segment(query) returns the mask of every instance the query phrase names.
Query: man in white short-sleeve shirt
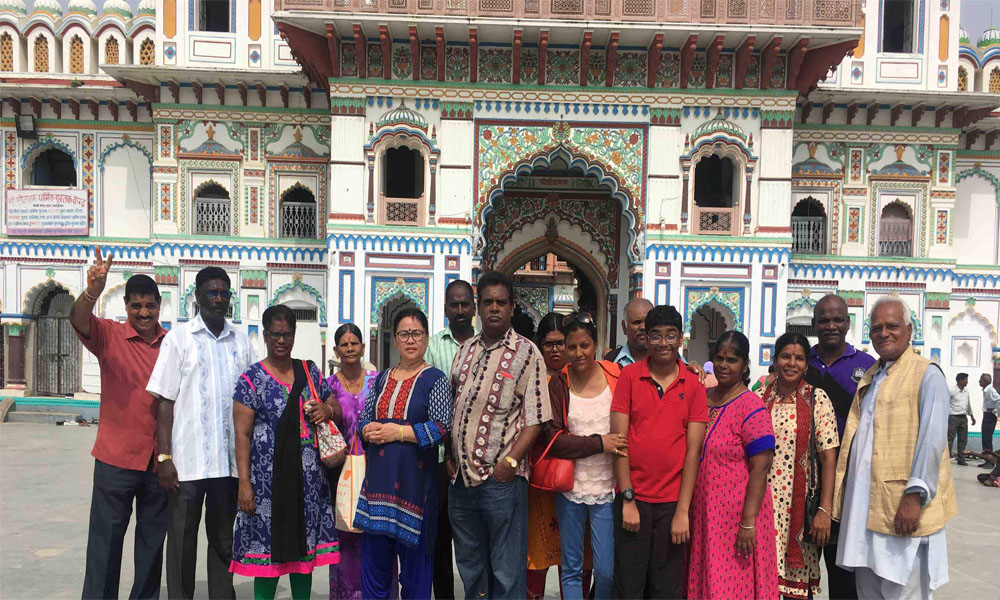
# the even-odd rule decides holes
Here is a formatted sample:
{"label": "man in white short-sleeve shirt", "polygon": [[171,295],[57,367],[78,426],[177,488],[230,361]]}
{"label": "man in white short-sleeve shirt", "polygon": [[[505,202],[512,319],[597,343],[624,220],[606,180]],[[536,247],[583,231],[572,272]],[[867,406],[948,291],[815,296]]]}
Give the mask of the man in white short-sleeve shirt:
{"label": "man in white short-sleeve shirt", "polygon": [[229,571],[233,542],[233,527],[237,506],[237,472],[235,459],[232,399],[237,378],[257,359],[246,335],[233,328],[225,319],[232,296],[229,276],[220,267],[206,267],[196,275],[195,296],[199,312],[192,320],[177,325],[164,337],[156,363],[146,389],[158,398],[157,424],[158,472],[160,483],[167,491],[171,517],[166,550],[168,597],[192,599],[195,586],[195,560],[202,509],[204,504],[206,534],[208,541],[207,572],[210,598],[234,598],[233,578]]}

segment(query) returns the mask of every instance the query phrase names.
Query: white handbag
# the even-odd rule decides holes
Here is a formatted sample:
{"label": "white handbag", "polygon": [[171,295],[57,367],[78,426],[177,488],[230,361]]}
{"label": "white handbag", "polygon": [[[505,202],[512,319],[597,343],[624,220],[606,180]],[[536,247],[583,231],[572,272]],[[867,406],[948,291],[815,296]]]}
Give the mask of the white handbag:
{"label": "white handbag", "polygon": [[351,450],[346,456],[339,478],[337,487],[335,513],[336,529],[347,532],[360,533],[361,531],[353,526],[362,487],[366,472],[366,459],[364,454],[355,453],[358,442],[356,436],[351,448]]}

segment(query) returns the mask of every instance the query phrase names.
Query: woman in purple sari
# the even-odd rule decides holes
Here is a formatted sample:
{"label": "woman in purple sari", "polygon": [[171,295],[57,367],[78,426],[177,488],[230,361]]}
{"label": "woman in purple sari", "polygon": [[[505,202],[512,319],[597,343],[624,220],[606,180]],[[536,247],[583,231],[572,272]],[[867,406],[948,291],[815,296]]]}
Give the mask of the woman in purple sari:
{"label": "woman in purple sari", "polygon": [[[342,432],[350,450],[357,454],[362,454],[361,440],[356,438],[357,421],[364,407],[364,403],[377,372],[365,370],[363,364],[365,347],[360,329],[351,322],[339,326],[334,335],[335,346],[334,350],[340,361],[340,369],[327,379],[343,411]],[[359,600],[361,596],[361,569],[360,554],[361,534],[341,531],[339,535],[341,558],[340,563],[330,567],[330,599],[335,600]],[[328,473],[334,500],[340,469],[332,469]]]}

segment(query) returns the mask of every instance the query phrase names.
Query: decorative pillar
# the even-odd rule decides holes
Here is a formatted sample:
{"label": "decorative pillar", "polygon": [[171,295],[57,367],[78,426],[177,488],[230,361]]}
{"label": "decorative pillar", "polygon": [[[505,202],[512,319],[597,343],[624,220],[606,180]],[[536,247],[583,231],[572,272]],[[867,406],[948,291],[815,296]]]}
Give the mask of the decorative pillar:
{"label": "decorative pillar", "polygon": [[427,222],[428,225],[435,225],[436,209],[436,175],[437,167],[436,160],[432,160],[430,163],[430,187],[428,207]]}
{"label": "decorative pillar", "polygon": [[374,162],[373,157],[369,157],[368,164],[368,189],[367,212],[367,223],[374,223],[375,200],[374,191]]}
{"label": "decorative pillar", "polygon": [[748,169],[745,181],[744,207],[743,220],[744,225],[743,232],[744,236],[750,234],[751,212],[751,190],[752,174]]}
{"label": "decorative pillar", "polygon": [[683,167],[682,184],[681,213],[681,233],[688,233],[688,228],[689,212],[688,208],[689,198],[689,171],[688,167]]}

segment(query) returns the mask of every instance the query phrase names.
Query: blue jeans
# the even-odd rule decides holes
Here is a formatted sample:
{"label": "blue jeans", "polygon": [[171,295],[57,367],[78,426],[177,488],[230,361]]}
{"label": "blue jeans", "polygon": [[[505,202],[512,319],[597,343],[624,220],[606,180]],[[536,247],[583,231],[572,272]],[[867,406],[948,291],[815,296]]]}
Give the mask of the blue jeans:
{"label": "blue jeans", "polygon": [[524,599],[526,593],[528,512],[527,507],[527,480],[516,475],[511,482],[501,483],[491,478],[476,487],[466,487],[460,475],[455,484],[449,487],[448,510],[452,527],[457,567],[465,588],[465,598]]}
{"label": "blue jeans", "polygon": [[610,600],[613,594],[614,534],[613,502],[594,505],[581,504],[570,501],[562,494],[556,494],[555,501],[561,540],[561,580],[564,600],[583,600],[582,577],[584,561],[584,538],[588,517],[590,521],[596,600]]}

